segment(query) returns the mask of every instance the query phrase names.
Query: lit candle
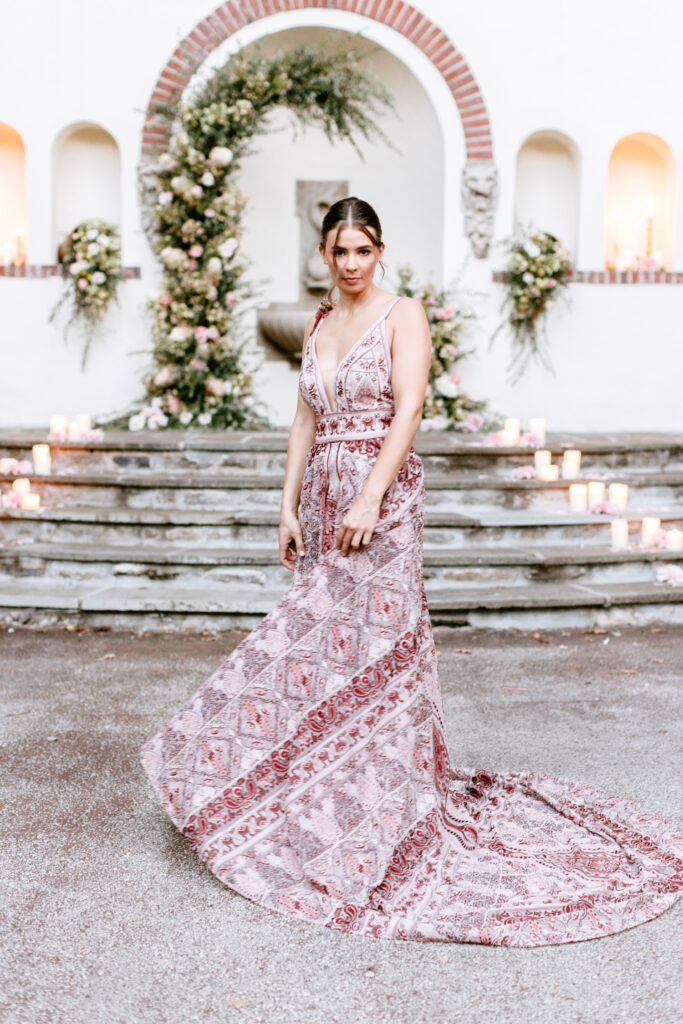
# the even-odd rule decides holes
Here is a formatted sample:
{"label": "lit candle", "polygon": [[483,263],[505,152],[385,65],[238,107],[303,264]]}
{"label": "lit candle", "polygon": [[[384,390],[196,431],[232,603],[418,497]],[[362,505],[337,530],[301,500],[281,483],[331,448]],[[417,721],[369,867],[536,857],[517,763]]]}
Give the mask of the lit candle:
{"label": "lit candle", "polygon": [[551,459],[551,450],[539,449],[534,452],[534,462],[536,473],[540,476],[541,469],[550,465]]}
{"label": "lit candle", "polygon": [[613,549],[619,549],[627,547],[628,542],[628,520],[623,518],[618,518],[611,521],[611,545]]}
{"label": "lit candle", "polygon": [[609,483],[609,502],[619,511],[623,511],[627,508],[628,494],[628,484],[616,483]]}
{"label": "lit candle", "polygon": [[650,545],[654,543],[654,535],[660,527],[660,519],[655,517],[646,517],[642,519],[641,532],[642,541],[643,545]]}
{"label": "lit candle", "polygon": [[570,485],[569,491],[570,507],[572,512],[585,512],[587,509],[587,488],[586,484],[581,483]]}
{"label": "lit candle", "polygon": [[16,241],[17,253],[16,260],[17,264],[21,264],[25,261],[24,252],[24,229],[23,225],[18,225],[16,228]]}
{"label": "lit candle", "polygon": [[52,415],[50,418],[50,434],[53,435],[66,437],[68,430],[68,420],[67,416],[61,415]]}
{"label": "lit candle", "polygon": [[563,453],[562,472],[562,478],[570,478],[578,476],[580,467],[581,457],[581,451],[569,449]]}
{"label": "lit candle", "polygon": [[511,439],[508,443],[515,446],[518,443],[520,434],[520,420],[517,418],[506,418],[504,421],[503,433],[511,438]]}
{"label": "lit candle", "polygon": [[67,436],[68,440],[73,442],[80,441],[81,437],[81,430],[77,422],[73,421],[68,424],[67,432]]}
{"label": "lit candle", "polygon": [[19,478],[15,479],[12,485],[12,489],[16,492],[22,495],[27,494],[30,490],[30,480],[27,478]]}
{"label": "lit candle", "polygon": [[22,494],[21,503],[21,510],[33,511],[39,509],[40,505],[40,498],[39,494],[32,492]]}
{"label": "lit candle", "polygon": [[673,528],[666,531],[666,550],[679,551],[683,550],[683,532],[679,529]]}
{"label": "lit candle", "polygon": [[588,484],[588,507],[590,508],[603,502],[605,498],[605,481],[590,481]]}
{"label": "lit candle", "polygon": [[559,467],[553,463],[549,465],[541,466],[540,470],[537,477],[542,480],[558,480],[559,472]]}
{"label": "lit candle", "polygon": [[529,431],[539,439],[541,444],[545,443],[546,422],[544,418],[531,418],[529,422]]}
{"label": "lit candle", "polygon": [[49,474],[51,470],[51,459],[50,446],[47,444],[37,444],[32,447],[34,470],[36,474]]}
{"label": "lit candle", "polygon": [[74,421],[78,426],[81,435],[91,430],[92,423],[90,414],[82,413],[76,415]]}

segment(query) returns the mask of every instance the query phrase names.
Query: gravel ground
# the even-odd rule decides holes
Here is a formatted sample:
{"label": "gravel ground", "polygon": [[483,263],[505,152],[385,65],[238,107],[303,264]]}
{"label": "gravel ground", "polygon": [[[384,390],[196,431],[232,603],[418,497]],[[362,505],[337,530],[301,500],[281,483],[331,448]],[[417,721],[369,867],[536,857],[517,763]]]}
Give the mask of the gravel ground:
{"label": "gravel ground", "polygon": [[[139,748],[199,686],[243,633],[215,636],[0,630],[2,745],[0,749],[2,882],[1,902],[0,1021],[15,1024],[375,1024],[584,1024],[679,1024],[681,1000],[681,904],[652,921],[611,937],[551,947],[509,949],[463,944],[393,942],[345,935],[273,914],[228,890],[200,863],[159,806],[137,760]],[[683,628],[642,626],[608,630],[489,631],[436,629],[452,763],[497,770],[540,770],[586,782],[633,798],[683,830],[679,750]]]}

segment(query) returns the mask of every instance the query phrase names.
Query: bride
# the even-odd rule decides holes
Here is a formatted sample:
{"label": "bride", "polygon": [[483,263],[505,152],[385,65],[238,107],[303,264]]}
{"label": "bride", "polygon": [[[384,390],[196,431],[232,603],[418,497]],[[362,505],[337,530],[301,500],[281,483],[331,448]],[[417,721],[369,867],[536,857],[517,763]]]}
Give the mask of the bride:
{"label": "bride", "polygon": [[351,196],[332,205],[322,224],[320,251],[339,294],[338,303],[324,302],[306,326],[296,412],[289,437],[279,530],[279,561],[293,572],[288,592],[140,752],[143,767],[168,815],[210,870],[226,885],[268,909],[332,928],[384,939],[454,941],[513,946],[558,944],[610,935],[652,919],[678,900],[683,890],[683,836],[646,809],[618,795],[547,773],[455,767],[450,763],[434,642],[422,575],[425,491],[422,461],[412,445],[421,417],[431,357],[430,331],[420,301],[387,293],[373,283],[384,249],[380,221],[370,204]]}

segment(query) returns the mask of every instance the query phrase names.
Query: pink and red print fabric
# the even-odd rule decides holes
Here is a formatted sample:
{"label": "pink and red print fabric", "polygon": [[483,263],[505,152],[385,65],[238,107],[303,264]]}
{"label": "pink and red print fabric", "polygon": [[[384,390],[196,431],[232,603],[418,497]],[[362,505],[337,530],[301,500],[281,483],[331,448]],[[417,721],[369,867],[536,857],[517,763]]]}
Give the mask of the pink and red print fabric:
{"label": "pink and red print fabric", "polygon": [[334,378],[334,409],[324,391],[314,348],[320,320],[303,353],[299,388],[316,415],[317,434],[307,457],[298,512],[306,550],[287,593],[141,751],[142,764],[167,814],[213,873],[228,886],[267,909],[346,932],[387,939],[456,941],[511,946],[558,944],[609,935],[656,917],[679,898],[683,889],[683,837],[656,815],[617,795],[541,772],[491,771],[450,765],[436,655],[422,576],[422,551],[425,493],[422,461],[412,447],[384,498],[371,543],[343,557],[335,547],[336,531],[371,469],[392,418],[391,360],[385,322],[396,298],[343,359]]}

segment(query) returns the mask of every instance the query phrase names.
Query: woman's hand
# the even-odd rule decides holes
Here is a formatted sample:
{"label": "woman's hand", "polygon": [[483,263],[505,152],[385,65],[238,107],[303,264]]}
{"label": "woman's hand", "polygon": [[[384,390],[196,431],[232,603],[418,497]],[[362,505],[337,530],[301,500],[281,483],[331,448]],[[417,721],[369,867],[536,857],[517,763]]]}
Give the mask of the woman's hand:
{"label": "woman's hand", "polygon": [[[301,559],[304,555],[304,547],[301,529],[296,513],[281,510],[278,541],[279,545],[279,562],[285,567],[293,571],[297,560]],[[296,559],[293,551],[292,546],[296,551]]]}
{"label": "woman's hand", "polygon": [[378,520],[381,502],[374,499],[367,498],[361,494],[344,516],[336,536],[336,547],[340,548],[342,554],[346,556],[350,546],[357,550],[362,545],[369,543]]}

